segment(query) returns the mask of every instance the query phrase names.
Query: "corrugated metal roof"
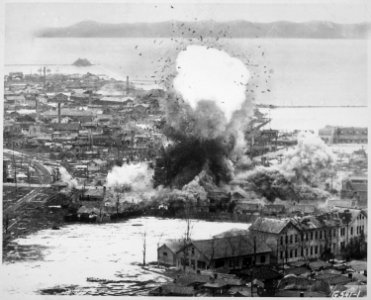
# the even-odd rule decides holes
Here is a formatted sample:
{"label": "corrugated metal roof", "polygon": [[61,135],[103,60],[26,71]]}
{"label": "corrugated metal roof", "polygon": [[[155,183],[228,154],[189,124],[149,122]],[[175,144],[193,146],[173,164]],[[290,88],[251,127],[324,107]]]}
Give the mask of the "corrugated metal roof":
{"label": "corrugated metal roof", "polygon": [[[234,237],[229,237],[213,239],[206,240],[192,241],[193,246],[209,259],[217,259],[231,257],[237,257],[249,255],[254,255],[254,244],[252,236],[232,236]],[[270,253],[271,249],[262,241],[256,240],[256,254],[265,253]]]}
{"label": "corrugated metal roof", "polygon": [[260,217],[251,225],[250,230],[268,233],[271,233],[278,234],[291,222],[290,219],[282,219],[262,218]]}

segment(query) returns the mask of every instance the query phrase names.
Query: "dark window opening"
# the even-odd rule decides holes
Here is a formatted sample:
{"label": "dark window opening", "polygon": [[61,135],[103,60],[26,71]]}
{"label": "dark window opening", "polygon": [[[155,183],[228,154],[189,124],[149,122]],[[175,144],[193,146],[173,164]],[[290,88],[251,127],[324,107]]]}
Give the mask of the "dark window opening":
{"label": "dark window opening", "polygon": [[265,263],[266,259],[265,255],[262,255],[261,258],[261,263]]}

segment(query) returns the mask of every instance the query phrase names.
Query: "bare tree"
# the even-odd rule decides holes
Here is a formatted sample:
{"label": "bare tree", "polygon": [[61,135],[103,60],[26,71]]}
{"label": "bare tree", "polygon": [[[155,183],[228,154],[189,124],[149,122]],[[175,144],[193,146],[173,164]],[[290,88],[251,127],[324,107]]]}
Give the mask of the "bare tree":
{"label": "bare tree", "polygon": [[147,243],[146,239],[146,235],[147,237],[146,229],[143,234],[143,253],[142,251],[143,255],[143,266],[147,265],[146,264],[146,246],[147,248],[146,241]]}
{"label": "bare tree", "polygon": [[212,245],[211,246],[211,253],[208,266],[207,268],[210,269],[212,267],[212,263],[214,259],[215,253],[215,239],[214,237],[211,241]]}
{"label": "bare tree", "polygon": [[183,252],[183,260],[184,258],[183,265],[183,271],[185,271],[188,260],[188,250],[189,252],[188,246],[190,245],[191,241],[192,222],[191,221],[191,211],[189,202],[187,200],[189,199],[186,199],[184,210],[184,216],[186,224],[186,227],[183,240],[184,251]]}

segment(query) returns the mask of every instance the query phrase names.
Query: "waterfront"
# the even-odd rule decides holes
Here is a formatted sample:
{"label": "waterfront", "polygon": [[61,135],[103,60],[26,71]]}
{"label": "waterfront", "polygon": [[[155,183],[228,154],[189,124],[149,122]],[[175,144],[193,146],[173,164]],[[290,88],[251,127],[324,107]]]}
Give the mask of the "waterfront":
{"label": "waterfront", "polygon": [[[364,296],[367,291],[368,119],[367,94],[368,24],[347,24],[333,20],[305,22],[281,21],[247,21],[251,7],[246,5],[242,23],[233,13],[226,24],[207,8],[207,16],[198,16],[199,6],[191,14],[192,22],[185,21],[187,14],[177,15],[180,10],[177,4],[140,7],[123,6],[112,11],[112,6],[99,7],[98,14],[91,14],[95,4],[87,6],[59,4],[52,7],[45,4],[7,6],[5,35],[4,124],[3,190],[3,237],[2,294],[19,298],[54,295],[135,296],[155,296],[334,297],[338,291]],[[161,10],[168,21],[159,24],[152,16],[161,16]],[[130,23],[129,16],[147,24]],[[227,10],[218,8],[225,18]]]}
{"label": "waterfront", "polygon": [[[147,262],[157,261],[157,246],[169,239],[183,238],[186,226],[186,221],[177,219],[162,219],[150,217],[143,217],[118,223],[112,223],[96,225],[84,224],[67,225],[58,230],[44,230],[15,241],[22,247],[30,246],[32,251],[27,252],[12,263],[5,263],[2,267],[3,276],[7,278],[6,284],[3,284],[3,292],[7,294],[22,295],[38,294],[40,289],[60,288],[63,294],[75,293],[80,295],[91,294],[95,295],[113,292],[115,288],[111,288],[95,282],[87,282],[87,277],[94,277],[102,279],[134,281],[132,283],[117,283],[121,293],[126,293],[137,288],[135,281],[146,282],[153,279],[156,283],[166,282],[166,278],[158,274],[144,270],[140,265],[142,261],[143,233],[147,232]],[[247,229],[250,224],[195,221],[192,224],[192,238],[199,239],[204,239],[233,228],[242,229]],[[148,282],[150,287],[157,286],[152,281]],[[41,254],[35,257],[35,252]]]}
{"label": "waterfront", "polygon": [[[259,86],[255,94],[257,103],[281,105],[328,105],[332,106],[347,105],[367,105],[367,63],[367,40],[351,40],[285,39],[220,39],[216,44],[214,39],[209,42],[248,63],[249,72],[254,73]],[[182,47],[177,43],[168,39],[140,38],[68,38],[34,38],[22,39],[22,43],[28,46],[19,47],[19,41],[16,36],[9,36],[5,48],[5,73],[18,71],[38,73],[38,69],[45,64],[52,64],[48,68],[54,73],[82,73],[91,72],[97,74],[103,74],[123,80],[127,74],[134,80],[148,80],[153,82],[164,74],[165,59],[170,58],[173,62]],[[79,57],[85,57],[96,65],[84,68],[70,66]],[[259,90],[269,87],[271,93],[263,93]]]}

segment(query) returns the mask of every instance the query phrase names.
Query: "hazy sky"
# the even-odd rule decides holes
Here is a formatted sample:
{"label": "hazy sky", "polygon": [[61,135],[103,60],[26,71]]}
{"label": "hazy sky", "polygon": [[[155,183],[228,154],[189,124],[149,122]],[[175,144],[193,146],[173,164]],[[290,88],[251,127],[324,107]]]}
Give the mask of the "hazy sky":
{"label": "hazy sky", "polygon": [[187,1],[187,3],[178,1],[141,1],[141,3],[120,2],[112,3],[87,2],[45,3],[30,3],[30,1],[23,1],[29,3],[22,3],[10,2],[5,5],[6,35],[19,34],[44,27],[50,27],[67,26],[85,20],[92,20],[111,23],[130,22],[156,22],[170,20],[207,20],[226,21],[240,19],[261,22],[268,22],[280,20],[285,20],[297,22],[316,20],[332,21],[342,23],[354,23],[367,21],[369,9],[368,0],[284,0],[266,0],[228,1],[231,3],[223,3],[216,3],[209,1]]}

